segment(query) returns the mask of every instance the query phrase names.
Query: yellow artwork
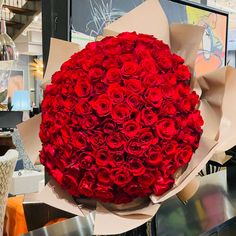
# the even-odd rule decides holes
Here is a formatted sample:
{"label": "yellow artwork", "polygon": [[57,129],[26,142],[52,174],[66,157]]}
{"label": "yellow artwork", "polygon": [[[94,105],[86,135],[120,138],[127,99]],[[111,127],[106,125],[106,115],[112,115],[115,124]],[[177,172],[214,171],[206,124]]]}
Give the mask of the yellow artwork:
{"label": "yellow artwork", "polygon": [[196,70],[196,75],[198,76],[214,70],[225,65],[225,55],[226,47],[225,49],[226,41],[226,33],[227,29],[226,28],[227,18],[223,15],[221,15],[198,9],[188,6],[186,6],[187,18],[188,23],[203,26],[205,29],[202,42],[200,46],[200,49],[197,56],[195,68]]}

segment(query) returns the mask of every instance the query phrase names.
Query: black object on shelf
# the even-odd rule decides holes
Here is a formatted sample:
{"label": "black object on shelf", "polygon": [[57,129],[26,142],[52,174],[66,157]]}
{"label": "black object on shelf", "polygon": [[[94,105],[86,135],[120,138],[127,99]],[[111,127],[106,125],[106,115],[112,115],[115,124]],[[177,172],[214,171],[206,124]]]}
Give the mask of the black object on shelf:
{"label": "black object on shelf", "polygon": [[0,111],[0,127],[3,131],[7,131],[16,128],[16,124],[17,125],[21,123],[23,118],[23,111]]}

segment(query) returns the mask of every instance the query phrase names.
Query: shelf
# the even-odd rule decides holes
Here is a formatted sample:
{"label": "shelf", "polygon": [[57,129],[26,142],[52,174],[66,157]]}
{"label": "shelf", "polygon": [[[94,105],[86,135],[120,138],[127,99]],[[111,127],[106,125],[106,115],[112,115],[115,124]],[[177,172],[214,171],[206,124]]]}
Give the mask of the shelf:
{"label": "shelf", "polygon": [[4,4],[3,4],[2,8],[6,8],[10,11],[15,14],[24,15],[31,16],[35,14],[36,12],[36,11],[24,8],[21,8],[17,7]]}

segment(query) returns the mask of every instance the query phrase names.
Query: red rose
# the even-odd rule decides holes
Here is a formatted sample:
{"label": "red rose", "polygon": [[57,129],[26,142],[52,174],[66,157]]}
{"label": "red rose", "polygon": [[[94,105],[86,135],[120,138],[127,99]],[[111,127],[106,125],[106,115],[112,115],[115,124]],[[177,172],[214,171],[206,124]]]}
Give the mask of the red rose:
{"label": "red rose", "polygon": [[104,144],[105,140],[104,133],[100,131],[94,131],[96,132],[92,132],[90,137],[88,138],[89,142],[93,145],[94,148],[98,148],[102,146]]}
{"label": "red rose", "polygon": [[164,70],[168,70],[172,68],[173,66],[172,58],[170,53],[168,49],[168,51],[166,50],[164,50],[158,53],[158,65]]}
{"label": "red rose", "polygon": [[97,180],[98,178],[99,183],[106,184],[106,185],[110,183],[111,181],[110,176],[111,174],[109,169],[104,167],[105,168],[100,168],[98,171],[97,176]]}
{"label": "red rose", "polygon": [[119,55],[121,53],[122,49],[120,45],[120,40],[116,38],[110,37],[111,38],[103,39],[104,47],[104,53],[110,56],[117,55]]}
{"label": "red rose", "polygon": [[137,38],[137,33],[135,32],[123,32],[119,34],[119,38],[125,41],[128,41],[126,40],[131,41],[136,41],[138,37]]}
{"label": "red rose", "polygon": [[75,109],[76,113],[80,115],[86,115],[90,113],[92,108],[91,107],[87,98],[83,98],[85,99],[81,99],[80,98],[79,103],[76,104]]}
{"label": "red rose", "polygon": [[115,153],[109,153],[110,157],[111,155],[111,160],[110,165],[113,167],[122,167],[122,165],[124,165],[126,163],[124,158],[124,154],[122,153],[123,154]]}
{"label": "red rose", "polygon": [[67,189],[68,189],[68,191],[71,195],[75,196],[79,196],[78,189],[78,180],[75,176],[68,174],[64,174],[63,179],[62,186]]}
{"label": "red rose", "polygon": [[124,142],[123,141],[123,136],[119,133],[114,133],[116,132],[109,134],[109,136],[107,136],[106,141],[107,145],[111,148],[114,149],[118,149],[123,146]]}
{"label": "red rose", "polygon": [[120,83],[121,79],[121,72],[119,68],[114,67],[112,68],[111,68],[108,70],[104,79],[104,82],[108,84],[116,83]]}
{"label": "red rose", "polygon": [[131,196],[132,196],[136,197],[140,195],[142,191],[142,188],[136,183],[131,182],[129,185],[124,188],[124,191]]}
{"label": "red rose", "polygon": [[195,109],[196,105],[198,105],[200,100],[199,101],[199,97],[195,91],[194,91],[188,96],[192,106],[193,109],[194,107]]}
{"label": "red rose", "polygon": [[143,147],[147,148],[148,147],[151,145],[153,145],[157,144],[158,140],[158,138],[154,136],[150,129],[149,128],[145,128],[143,129],[142,129],[138,132],[140,133],[139,138],[138,137],[139,142],[142,146]]}
{"label": "red rose", "polygon": [[197,144],[199,141],[199,135],[198,135],[190,129],[189,128],[185,128],[179,132],[178,139],[184,142],[185,143],[189,144],[194,147],[196,143]]}
{"label": "red rose", "polygon": [[193,152],[191,146],[187,145],[183,145],[182,147],[179,147],[175,155],[175,159],[176,163],[179,167],[185,166],[190,160],[193,154]]}
{"label": "red rose", "polygon": [[95,51],[95,50],[100,52],[101,50],[100,51],[101,45],[101,43],[97,42],[99,43],[93,42],[91,42],[86,45],[86,49],[89,49],[91,51]]}
{"label": "red rose", "polygon": [[127,168],[123,167],[124,168],[120,168],[113,170],[113,172],[112,177],[115,184],[122,187],[123,186],[127,185],[132,179],[132,175],[131,174]]}
{"label": "red rose", "polygon": [[178,169],[180,167],[175,164],[168,163],[170,164],[166,164],[165,167],[163,165],[161,169],[163,171],[164,175],[163,177],[165,178],[169,178],[169,176],[173,176],[176,172]]}
{"label": "red rose", "polygon": [[71,69],[75,66],[75,62],[73,60],[69,59],[69,60],[65,62],[62,64],[60,69],[62,70],[60,71],[66,71]]}
{"label": "red rose", "polygon": [[91,88],[91,86],[88,80],[78,80],[78,82],[76,84],[75,89],[75,93],[76,93],[78,97],[86,97],[90,94]]}
{"label": "red rose", "polygon": [[125,103],[122,103],[115,105],[112,110],[111,114],[112,118],[116,123],[120,124],[127,120],[130,116],[131,112],[129,107]]}
{"label": "red rose", "polygon": [[126,89],[130,92],[137,93],[141,93],[144,89],[143,85],[142,87],[142,82],[140,80],[134,79],[128,79],[130,80],[125,80],[124,83],[126,87]]}
{"label": "red rose", "polygon": [[145,74],[143,81],[143,83],[147,88],[156,86],[162,83],[163,81],[162,77],[158,75],[155,74],[157,73],[147,73],[149,74]]}
{"label": "red rose", "polygon": [[171,178],[165,178],[165,179],[160,176],[159,175],[158,181],[157,179],[156,183],[153,188],[154,193],[156,196],[160,196],[161,195],[170,189],[171,189],[174,183],[174,182],[173,178],[169,177]]}
{"label": "red rose", "polygon": [[146,47],[147,46],[141,45],[140,44],[136,46],[135,52],[138,58],[140,59],[144,59],[148,57],[148,58],[151,57],[151,52],[152,54],[151,50]]}
{"label": "red rose", "polygon": [[131,200],[132,202],[132,197],[130,196],[126,193],[120,190],[120,191],[118,190],[114,200],[115,205],[116,204],[120,204],[124,203],[122,204],[129,203]]}
{"label": "red rose", "polygon": [[62,71],[58,71],[54,73],[51,80],[52,82],[52,84],[60,83],[62,78],[63,78],[63,72]]}
{"label": "red rose", "polygon": [[94,182],[89,181],[85,178],[83,178],[80,182],[79,186],[78,191],[81,196],[90,197],[94,196],[93,195],[94,186]]}
{"label": "red rose", "polygon": [[140,176],[138,178],[138,182],[142,188],[147,188],[149,187],[154,183],[155,179],[155,177],[151,170],[146,169],[145,172],[146,173],[144,173]]}
{"label": "red rose", "polygon": [[97,116],[93,115],[94,114],[90,114],[88,115],[82,119],[80,121],[81,128],[85,130],[92,130],[99,124]]}
{"label": "red rose", "polygon": [[187,66],[183,65],[179,65],[177,69],[176,71],[175,69],[175,73],[178,80],[183,81],[190,80],[191,76],[191,74]]}
{"label": "red rose", "polygon": [[80,168],[87,170],[91,169],[92,166],[94,162],[94,157],[89,153],[82,153],[79,157],[79,162]]}
{"label": "red rose", "polygon": [[50,168],[51,173],[55,180],[61,185],[62,185],[63,179],[63,174],[60,170],[56,169],[52,169]]}
{"label": "red rose", "polygon": [[109,164],[110,160],[110,155],[109,157],[107,149],[106,149],[103,148],[99,149],[96,151],[94,155],[95,157],[96,164],[99,166],[107,166]]}
{"label": "red rose", "polygon": [[163,159],[163,155],[160,147],[158,146],[153,146],[149,148],[145,153],[145,162],[149,165],[153,166],[157,166],[161,163]]}
{"label": "red rose", "polygon": [[100,60],[103,60],[104,56],[105,55],[93,55],[95,54],[90,55],[88,54],[86,59],[82,61],[81,62],[78,58],[77,61],[77,66],[81,67],[82,65],[82,69],[83,67],[84,71],[89,72],[92,67],[96,66],[100,67],[101,66],[103,61]]}
{"label": "red rose", "polygon": [[193,127],[197,132],[202,133],[201,125],[202,127],[204,123],[204,122],[200,114],[200,111],[196,110],[198,111],[194,111],[193,113],[189,114],[187,119],[187,123],[189,127]]}
{"label": "red rose", "polygon": [[175,123],[172,119],[168,118],[163,118],[158,121],[156,127],[156,132],[159,137],[163,139],[169,140],[173,138],[176,134],[177,130],[176,131]]}
{"label": "red rose", "polygon": [[126,62],[137,62],[137,57],[136,59],[135,55],[127,53],[125,54],[120,55],[119,60],[120,58],[120,61],[124,64]]}
{"label": "red rose", "polygon": [[168,85],[163,85],[165,86],[161,86],[161,89],[164,99],[171,101],[173,103],[177,100],[178,96],[178,92],[176,91],[175,87]]}
{"label": "red rose", "polygon": [[79,165],[81,165],[77,162],[71,165],[64,170],[64,174],[70,175],[76,178],[77,180],[77,182],[82,178],[83,174],[83,170],[80,170]]}
{"label": "red rose", "polygon": [[181,110],[186,113],[190,112],[191,110],[191,101],[189,99],[185,98],[181,100],[179,105]]}
{"label": "red rose", "polygon": [[104,71],[102,69],[95,67],[89,70],[89,76],[88,74],[91,83],[93,83],[100,80],[104,77]]}
{"label": "red rose", "polygon": [[63,104],[65,108],[66,112],[71,112],[72,108],[74,108],[74,106],[76,102],[77,101],[73,98],[75,97],[69,96],[65,99],[67,100],[64,100]]}
{"label": "red rose", "polygon": [[164,153],[168,156],[175,154],[176,151],[178,147],[178,144],[176,140],[171,140],[163,144],[163,149],[162,149]]}
{"label": "red rose", "polygon": [[128,121],[123,124],[123,128],[122,132],[128,137],[132,138],[136,136],[137,136],[138,132],[139,132],[140,126],[137,122],[133,121]]}
{"label": "red rose", "polygon": [[105,83],[99,82],[95,82],[97,83],[93,84],[93,92],[97,95],[105,93],[107,89],[107,85]]}
{"label": "red rose", "polygon": [[134,175],[132,176],[139,176],[144,174],[146,169],[143,164],[141,160],[137,158],[130,158],[128,161],[128,167],[129,171]]}
{"label": "red rose", "polygon": [[144,108],[141,112],[141,119],[144,124],[144,125],[149,126],[150,126],[156,123],[158,119],[158,117],[156,113],[154,112],[153,111],[151,108]]}
{"label": "red rose", "polygon": [[81,132],[74,132],[72,137],[73,145],[76,148],[80,150],[84,150],[87,146],[87,135],[85,133]]}
{"label": "red rose", "polygon": [[151,88],[147,89],[147,90],[145,94],[145,97],[147,101],[148,102],[154,106],[154,107],[159,108],[161,104],[163,99],[163,95],[161,89],[157,88]]}
{"label": "red rose", "polygon": [[116,123],[111,119],[106,119],[102,124],[103,130],[105,134],[109,134],[114,132],[116,129]]}
{"label": "red rose", "polygon": [[120,38],[121,43],[122,47],[122,53],[133,52],[133,51],[135,47],[137,36],[136,32],[132,32],[134,33],[121,33],[119,38]]}
{"label": "red rose", "polygon": [[173,102],[168,101],[164,101],[161,105],[161,113],[166,116],[168,115],[169,116],[175,116],[177,111],[175,105],[174,106]]}
{"label": "red rose", "polygon": [[150,46],[159,41],[157,40],[156,39],[153,35],[149,35],[140,33],[138,39],[137,38],[138,42],[138,43],[142,43],[146,45]]}
{"label": "red rose", "polygon": [[138,72],[139,68],[138,64],[133,62],[125,62],[122,67],[121,70],[122,75],[125,77],[135,76]]}
{"label": "red rose", "polygon": [[113,193],[112,189],[113,190],[110,186],[106,186],[104,185],[98,184],[95,190],[95,197],[99,199],[101,199],[101,201],[106,202],[110,202],[112,201],[114,197]]}
{"label": "red rose", "polygon": [[164,77],[165,82],[169,85],[176,85],[177,81],[177,79],[176,75],[171,73],[167,73]]}
{"label": "red rose", "polygon": [[108,96],[113,103],[120,103],[124,101],[125,93],[125,92],[124,88],[119,85],[115,84],[113,84],[108,87],[107,92]]}
{"label": "red rose", "polygon": [[191,91],[190,87],[185,84],[181,83],[177,85],[177,89],[176,89],[178,93],[178,96],[182,99],[183,97],[187,97],[190,93],[190,89]]}
{"label": "red rose", "polygon": [[120,68],[121,66],[121,62],[120,62],[118,57],[114,56],[113,57],[106,59],[103,61],[103,67],[108,70],[108,69],[113,68]]}
{"label": "red rose", "polygon": [[173,63],[178,64],[183,64],[184,63],[184,59],[176,54],[174,54],[172,55],[173,61]]}
{"label": "red rose", "polygon": [[131,107],[136,110],[136,109],[140,109],[143,106],[144,102],[141,96],[137,94],[133,93],[131,93],[131,95],[130,93],[126,99],[127,104]]}
{"label": "red rose", "polygon": [[150,56],[149,58],[143,59],[141,63],[142,68],[147,72],[150,73],[156,73],[158,68],[157,69],[157,64],[155,63],[155,59],[154,61]]}
{"label": "red rose", "polygon": [[101,95],[96,99],[91,101],[90,103],[92,107],[100,117],[106,116],[110,113],[111,109],[111,102],[108,96],[104,94],[105,95]]}
{"label": "red rose", "polygon": [[144,148],[143,148],[138,140],[139,139],[132,139],[130,140],[126,143],[125,150],[128,154],[135,156],[142,156],[144,152]]}

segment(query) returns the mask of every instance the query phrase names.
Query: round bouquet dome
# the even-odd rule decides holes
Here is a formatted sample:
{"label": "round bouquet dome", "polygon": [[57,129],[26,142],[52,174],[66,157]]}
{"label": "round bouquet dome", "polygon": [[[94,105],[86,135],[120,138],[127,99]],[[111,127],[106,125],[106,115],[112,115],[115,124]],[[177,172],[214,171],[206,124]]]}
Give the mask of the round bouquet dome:
{"label": "round bouquet dome", "polygon": [[61,187],[77,198],[89,198],[118,204],[127,203],[137,198],[144,198],[153,194],[160,196],[174,186],[175,174],[178,169],[187,165],[198,146],[202,130],[203,121],[197,106],[199,102],[199,98],[197,94],[191,91],[190,84],[191,75],[182,58],[170,52],[169,46],[149,35],[125,32],[120,34],[116,37],[107,37],[98,42],[89,43],[84,50],[74,54],[69,60],[62,65],[60,70],[53,75],[52,84],[47,86],[42,106],[42,121],[40,131],[40,136],[43,146],[40,156],[40,160],[45,166],[48,173],[54,177]]}

